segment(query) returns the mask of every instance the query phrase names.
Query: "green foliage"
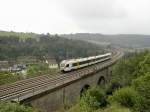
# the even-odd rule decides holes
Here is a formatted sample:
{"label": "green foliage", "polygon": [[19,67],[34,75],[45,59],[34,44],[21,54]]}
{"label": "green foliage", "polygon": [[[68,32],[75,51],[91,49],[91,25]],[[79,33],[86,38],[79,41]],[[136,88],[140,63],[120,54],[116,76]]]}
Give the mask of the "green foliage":
{"label": "green foliage", "polygon": [[[135,55],[133,56],[123,60],[116,65],[113,72],[113,82],[116,82],[122,85],[123,86],[127,86],[125,85],[131,86],[131,83],[133,89],[129,91],[130,90],[123,90],[120,94],[119,91],[121,90],[116,91],[112,97],[113,100],[117,100],[117,102],[124,103],[126,103],[122,105],[129,107],[128,105],[129,105],[136,111],[145,112],[149,112],[150,110],[150,106],[149,108],[150,102],[150,96],[149,98],[150,90],[150,53],[149,51],[145,51],[145,52],[133,54]],[[132,92],[132,99],[134,103],[136,101],[137,102],[132,104],[134,104],[134,106],[130,105],[131,104],[126,101],[128,99],[125,97],[129,97],[129,96]],[[118,97],[119,96],[118,94],[124,95],[126,100],[123,100],[120,95],[120,97]],[[137,99],[135,96],[134,98],[134,93],[136,93],[132,91],[136,91],[137,95],[138,93]],[[117,96],[117,97],[116,99],[115,96]],[[122,89],[124,89],[123,87]],[[118,98],[120,99],[117,99]],[[135,98],[135,101],[134,100]]]}
{"label": "green foliage", "polygon": [[139,94],[141,96],[140,100],[137,104],[135,109],[141,112],[150,112],[150,73],[149,73],[145,74],[145,75],[140,77],[135,80],[134,80],[132,85]]}
{"label": "green foliage", "polygon": [[5,72],[0,72],[0,85],[11,83],[16,81],[22,79],[19,75],[15,73]]}
{"label": "green foliage", "polygon": [[150,53],[148,53],[145,57],[143,61],[139,63],[139,68],[138,71],[139,69],[138,74],[141,75],[142,75],[146,73],[150,73]]}
{"label": "green foliage", "polygon": [[49,70],[48,65],[42,64],[38,64],[30,66],[27,68],[27,78],[38,76],[44,74],[49,73],[50,72],[50,68]]}
{"label": "green foliage", "polygon": [[129,60],[126,60],[124,59],[120,61],[113,69],[114,69],[113,72],[113,82],[117,82],[121,84],[123,86],[124,85],[128,85],[130,82],[132,78],[131,77],[132,75],[131,74],[133,67],[132,69],[132,65]]}
{"label": "green foliage", "polygon": [[144,70],[148,70],[146,71],[150,70],[148,68],[149,65],[145,63],[149,63],[149,52],[147,51],[140,53],[135,53],[132,57],[125,59],[123,59],[114,66],[113,71],[112,82],[114,82],[118,83],[122,86],[126,86],[131,85],[132,80],[135,79],[141,75],[141,72],[147,72]]}
{"label": "green foliage", "polygon": [[[24,62],[30,62],[31,60],[31,64],[33,63],[45,61],[46,56],[47,57],[54,57],[58,64],[61,60],[65,59],[81,57],[100,54],[103,50],[100,47],[90,43],[81,41],[73,40],[69,39],[61,38],[57,35],[53,35],[47,34],[48,35],[40,34],[28,33],[24,33],[8,32],[0,31],[0,60],[4,60],[9,62],[7,63],[10,65],[15,62],[15,63],[19,62],[20,57],[30,57],[34,59],[28,59],[22,58],[25,59]],[[48,66],[39,65],[36,65],[29,67],[27,71],[27,78],[38,76],[44,74],[48,74],[52,72],[53,71],[49,70]],[[6,73],[2,72],[1,74],[0,72],[0,85],[10,83],[22,79],[22,77],[16,74],[13,74],[8,72]]]}
{"label": "green foliage", "polygon": [[113,105],[111,106],[110,106],[104,109],[101,109],[94,112],[130,112],[132,111],[128,108],[123,107],[118,105]]}
{"label": "green foliage", "polygon": [[[81,112],[80,107],[79,105],[76,105],[74,106],[67,111],[68,112]],[[66,111],[67,110],[63,111],[66,112]]]}
{"label": "green foliage", "polygon": [[139,98],[139,96],[137,92],[132,88],[128,87],[123,87],[125,88],[122,88],[114,92],[114,94],[108,98],[108,99],[111,104],[116,103],[117,103],[122,106],[130,108],[135,106]]}
{"label": "green foliage", "polygon": [[27,107],[23,105],[21,105],[17,103],[2,103],[1,101],[0,106],[0,112],[38,112],[38,111],[30,107]]}
{"label": "green foliage", "polygon": [[15,82],[19,80],[21,80],[25,78],[29,78],[45,74],[49,74],[47,75],[58,72],[56,70],[52,70],[48,68],[48,65],[44,64],[35,64],[37,65],[32,65],[27,68],[27,73],[25,77],[22,76],[22,74],[13,73],[9,72],[4,72],[0,71],[0,85],[8,84],[11,83]]}
{"label": "green foliage", "polygon": [[89,89],[88,88],[87,92],[85,92],[81,98],[79,103],[80,105],[81,112],[83,111],[84,112],[91,112],[99,108],[99,107],[103,107],[106,106],[106,97],[104,91],[99,88],[94,87]]}
{"label": "green foliage", "polygon": [[[131,109],[124,107],[123,107],[119,105],[113,105],[111,106],[106,107],[108,108],[99,109],[92,112],[132,112]],[[77,105],[78,106],[74,106],[68,110],[57,111],[60,112],[87,112],[85,111],[81,111],[79,106]]]}
{"label": "green foliage", "polygon": [[106,96],[107,95],[112,95],[113,92],[121,87],[120,83],[116,82],[114,82],[107,84],[105,87]]}
{"label": "green foliage", "polygon": [[24,33],[6,32],[0,32],[0,60],[15,60],[17,57],[22,56],[32,56],[39,60],[44,60],[44,56],[47,56],[52,55],[56,58],[58,62],[63,59],[73,58],[99,54],[100,53],[103,51],[100,47],[87,42],[82,41],[74,40],[69,39],[61,38],[57,35],[48,35],[50,34],[44,35],[41,34],[41,35],[30,33]]}

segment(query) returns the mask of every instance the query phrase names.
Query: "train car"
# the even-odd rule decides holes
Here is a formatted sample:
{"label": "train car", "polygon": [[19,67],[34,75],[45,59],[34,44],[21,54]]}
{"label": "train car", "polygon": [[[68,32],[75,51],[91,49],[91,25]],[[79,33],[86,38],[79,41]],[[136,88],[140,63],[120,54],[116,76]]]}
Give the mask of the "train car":
{"label": "train car", "polygon": [[85,58],[76,59],[64,60],[60,63],[60,70],[63,72],[67,72],[81,68],[92,65],[93,64],[99,63],[110,59],[111,57],[111,53],[106,53],[106,54],[94,56],[89,57]]}

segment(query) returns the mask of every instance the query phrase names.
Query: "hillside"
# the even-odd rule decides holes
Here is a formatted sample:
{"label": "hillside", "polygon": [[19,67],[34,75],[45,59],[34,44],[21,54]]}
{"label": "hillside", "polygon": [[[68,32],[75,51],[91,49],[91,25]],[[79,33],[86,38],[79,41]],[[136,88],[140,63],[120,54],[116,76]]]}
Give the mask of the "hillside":
{"label": "hillside", "polygon": [[111,35],[105,35],[97,33],[93,34],[95,33],[77,33],[75,34],[62,35],[60,36],[65,37],[71,39],[75,39],[80,40],[89,41],[93,43],[97,43],[98,45],[98,43],[102,45],[107,45],[112,44],[110,45],[115,45],[128,48],[145,48],[150,47],[150,35],[145,35],[131,34],[127,34]]}
{"label": "hillside", "polygon": [[58,62],[63,59],[73,58],[99,54],[100,53],[103,51],[101,47],[87,42],[69,39],[63,38],[61,38],[57,35],[52,35],[48,34],[44,35],[45,34],[24,33],[8,32],[1,31],[0,34],[0,60],[14,60],[19,57],[22,56],[29,56],[34,57],[39,60],[44,60],[45,57],[51,56],[55,57]]}
{"label": "hillside", "polygon": [[[44,34],[26,33],[8,32],[0,31],[0,70],[1,68],[0,75],[0,85],[16,82],[15,81],[38,76],[47,74],[48,75],[55,75],[57,71],[58,73],[60,69],[51,69],[49,65],[44,63],[45,61],[49,59],[58,64],[59,64],[61,60],[73,58],[84,57],[98,54],[103,53],[104,49],[100,46],[96,45],[83,41],[61,38],[57,35]],[[15,69],[14,64],[15,66],[18,64],[28,64],[31,66],[27,66],[23,76],[23,73],[14,71],[10,71],[10,67],[14,67]]]}

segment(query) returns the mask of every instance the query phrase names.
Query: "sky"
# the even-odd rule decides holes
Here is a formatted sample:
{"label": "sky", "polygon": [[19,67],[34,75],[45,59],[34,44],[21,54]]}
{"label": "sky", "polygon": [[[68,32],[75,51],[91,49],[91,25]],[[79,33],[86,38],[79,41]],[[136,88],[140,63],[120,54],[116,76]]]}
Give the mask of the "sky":
{"label": "sky", "polygon": [[0,0],[0,30],[7,31],[26,32],[43,33],[58,34],[81,33],[91,33],[114,34],[150,34],[150,0]]}

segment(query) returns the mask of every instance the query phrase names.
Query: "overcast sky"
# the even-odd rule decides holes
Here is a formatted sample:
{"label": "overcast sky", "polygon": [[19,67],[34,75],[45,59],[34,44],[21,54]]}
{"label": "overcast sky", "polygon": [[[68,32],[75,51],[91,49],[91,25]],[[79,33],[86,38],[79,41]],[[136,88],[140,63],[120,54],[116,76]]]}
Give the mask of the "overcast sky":
{"label": "overcast sky", "polygon": [[23,32],[48,33],[47,32],[53,34],[58,33],[73,33],[82,32],[110,34],[123,34],[121,33],[128,34],[126,33],[134,34],[138,33],[139,34],[150,34],[150,0],[0,0],[0,30]]}

